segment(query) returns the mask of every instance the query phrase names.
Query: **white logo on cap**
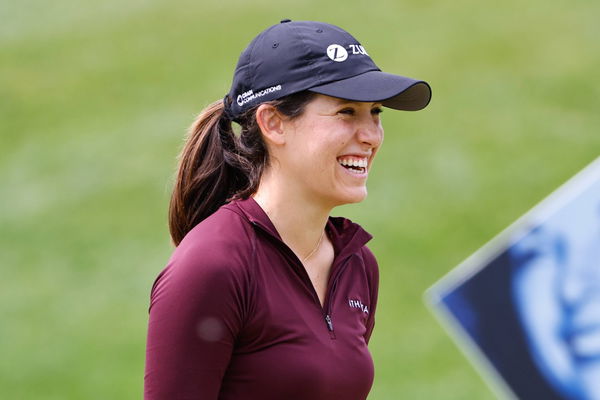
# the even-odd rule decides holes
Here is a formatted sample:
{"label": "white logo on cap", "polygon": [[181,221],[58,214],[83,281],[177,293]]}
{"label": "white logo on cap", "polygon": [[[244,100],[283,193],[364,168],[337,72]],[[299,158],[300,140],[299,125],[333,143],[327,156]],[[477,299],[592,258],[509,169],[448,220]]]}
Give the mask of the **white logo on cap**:
{"label": "white logo on cap", "polygon": [[329,58],[334,61],[338,62],[342,62],[346,60],[348,57],[348,53],[345,48],[337,44],[333,44],[329,45],[326,51]]}
{"label": "white logo on cap", "polygon": [[282,90],[282,84],[277,84],[279,85],[274,86],[255,92],[253,90],[249,90],[243,93],[238,95],[236,99],[238,105],[241,107],[248,103],[252,101],[268,94]]}

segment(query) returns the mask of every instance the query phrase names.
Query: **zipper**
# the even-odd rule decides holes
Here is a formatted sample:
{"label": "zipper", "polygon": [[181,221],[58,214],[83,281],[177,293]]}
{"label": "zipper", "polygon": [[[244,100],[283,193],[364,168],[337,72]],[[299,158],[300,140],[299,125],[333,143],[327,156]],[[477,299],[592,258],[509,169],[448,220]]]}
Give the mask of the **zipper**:
{"label": "zipper", "polygon": [[[346,257],[339,262],[335,276],[332,276],[331,286],[328,289],[323,307],[325,321],[330,335],[331,339],[336,339],[333,323],[332,316],[332,304],[335,294],[338,282],[343,273],[346,268],[348,261],[352,256]],[[336,266],[332,266],[333,269]]]}
{"label": "zipper", "polygon": [[[325,314],[325,320],[329,334],[331,339],[336,339],[336,337],[331,316],[332,310],[332,299],[334,296],[335,289],[337,285],[337,281],[340,275],[339,270],[335,277],[332,277],[332,283],[328,290],[326,294],[326,298],[323,305],[323,310]],[[342,267],[340,264],[340,270]]]}
{"label": "zipper", "polygon": [[[267,233],[269,237],[284,246],[282,249],[295,264],[297,273],[304,282],[309,288],[312,293],[313,299],[323,315],[325,323],[331,339],[336,339],[331,313],[332,309],[331,300],[334,296],[335,290],[337,286],[337,282],[346,266],[347,262],[351,257],[353,255],[348,255],[339,261],[336,273],[332,278],[331,285],[327,290],[323,306],[322,307],[315,288],[303,264],[293,251],[282,241],[274,236],[259,224],[252,220],[251,223]],[[337,266],[332,264],[332,270]]]}
{"label": "zipper", "polygon": [[325,320],[329,331],[331,332],[335,331],[333,329],[333,324],[331,318],[329,314],[326,314],[325,316]]}

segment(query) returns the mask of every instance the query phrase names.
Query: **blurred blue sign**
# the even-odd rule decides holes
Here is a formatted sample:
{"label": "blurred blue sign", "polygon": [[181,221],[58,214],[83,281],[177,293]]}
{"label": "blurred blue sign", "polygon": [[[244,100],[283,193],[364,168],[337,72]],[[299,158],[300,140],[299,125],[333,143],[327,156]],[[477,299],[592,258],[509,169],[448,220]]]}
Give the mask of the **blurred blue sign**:
{"label": "blurred blue sign", "polygon": [[600,157],[590,165],[429,289],[426,294],[426,299],[442,323],[502,397],[525,399],[539,399],[600,400]]}

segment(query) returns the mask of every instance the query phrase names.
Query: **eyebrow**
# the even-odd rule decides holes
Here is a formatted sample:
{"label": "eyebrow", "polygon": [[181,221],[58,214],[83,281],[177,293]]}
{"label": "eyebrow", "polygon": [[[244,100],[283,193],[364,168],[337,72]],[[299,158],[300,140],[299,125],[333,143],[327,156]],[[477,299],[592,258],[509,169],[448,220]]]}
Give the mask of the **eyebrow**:
{"label": "eyebrow", "polygon": [[334,99],[337,105],[351,104],[354,103],[369,103],[373,105],[382,105],[382,103],[380,102],[367,102],[355,100],[350,100],[334,97]]}

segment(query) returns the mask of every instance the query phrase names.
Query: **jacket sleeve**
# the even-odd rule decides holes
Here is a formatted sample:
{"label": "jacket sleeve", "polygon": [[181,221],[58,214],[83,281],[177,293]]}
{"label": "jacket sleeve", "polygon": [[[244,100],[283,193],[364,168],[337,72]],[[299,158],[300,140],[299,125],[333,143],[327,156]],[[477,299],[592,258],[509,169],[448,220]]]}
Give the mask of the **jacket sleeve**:
{"label": "jacket sleeve", "polygon": [[205,252],[200,252],[189,249],[177,253],[177,248],[170,262],[156,280],[152,288],[147,340],[144,385],[144,396],[145,400],[166,399],[217,399],[223,377],[231,357],[234,342],[242,325],[243,318],[243,280],[222,256],[210,256]]}
{"label": "jacket sleeve", "polygon": [[362,254],[365,266],[369,286],[370,300],[370,306],[365,335],[364,335],[366,343],[368,344],[374,328],[375,322],[375,314],[377,306],[379,279],[379,274],[378,265],[375,257],[371,251],[366,246],[362,248]]}

